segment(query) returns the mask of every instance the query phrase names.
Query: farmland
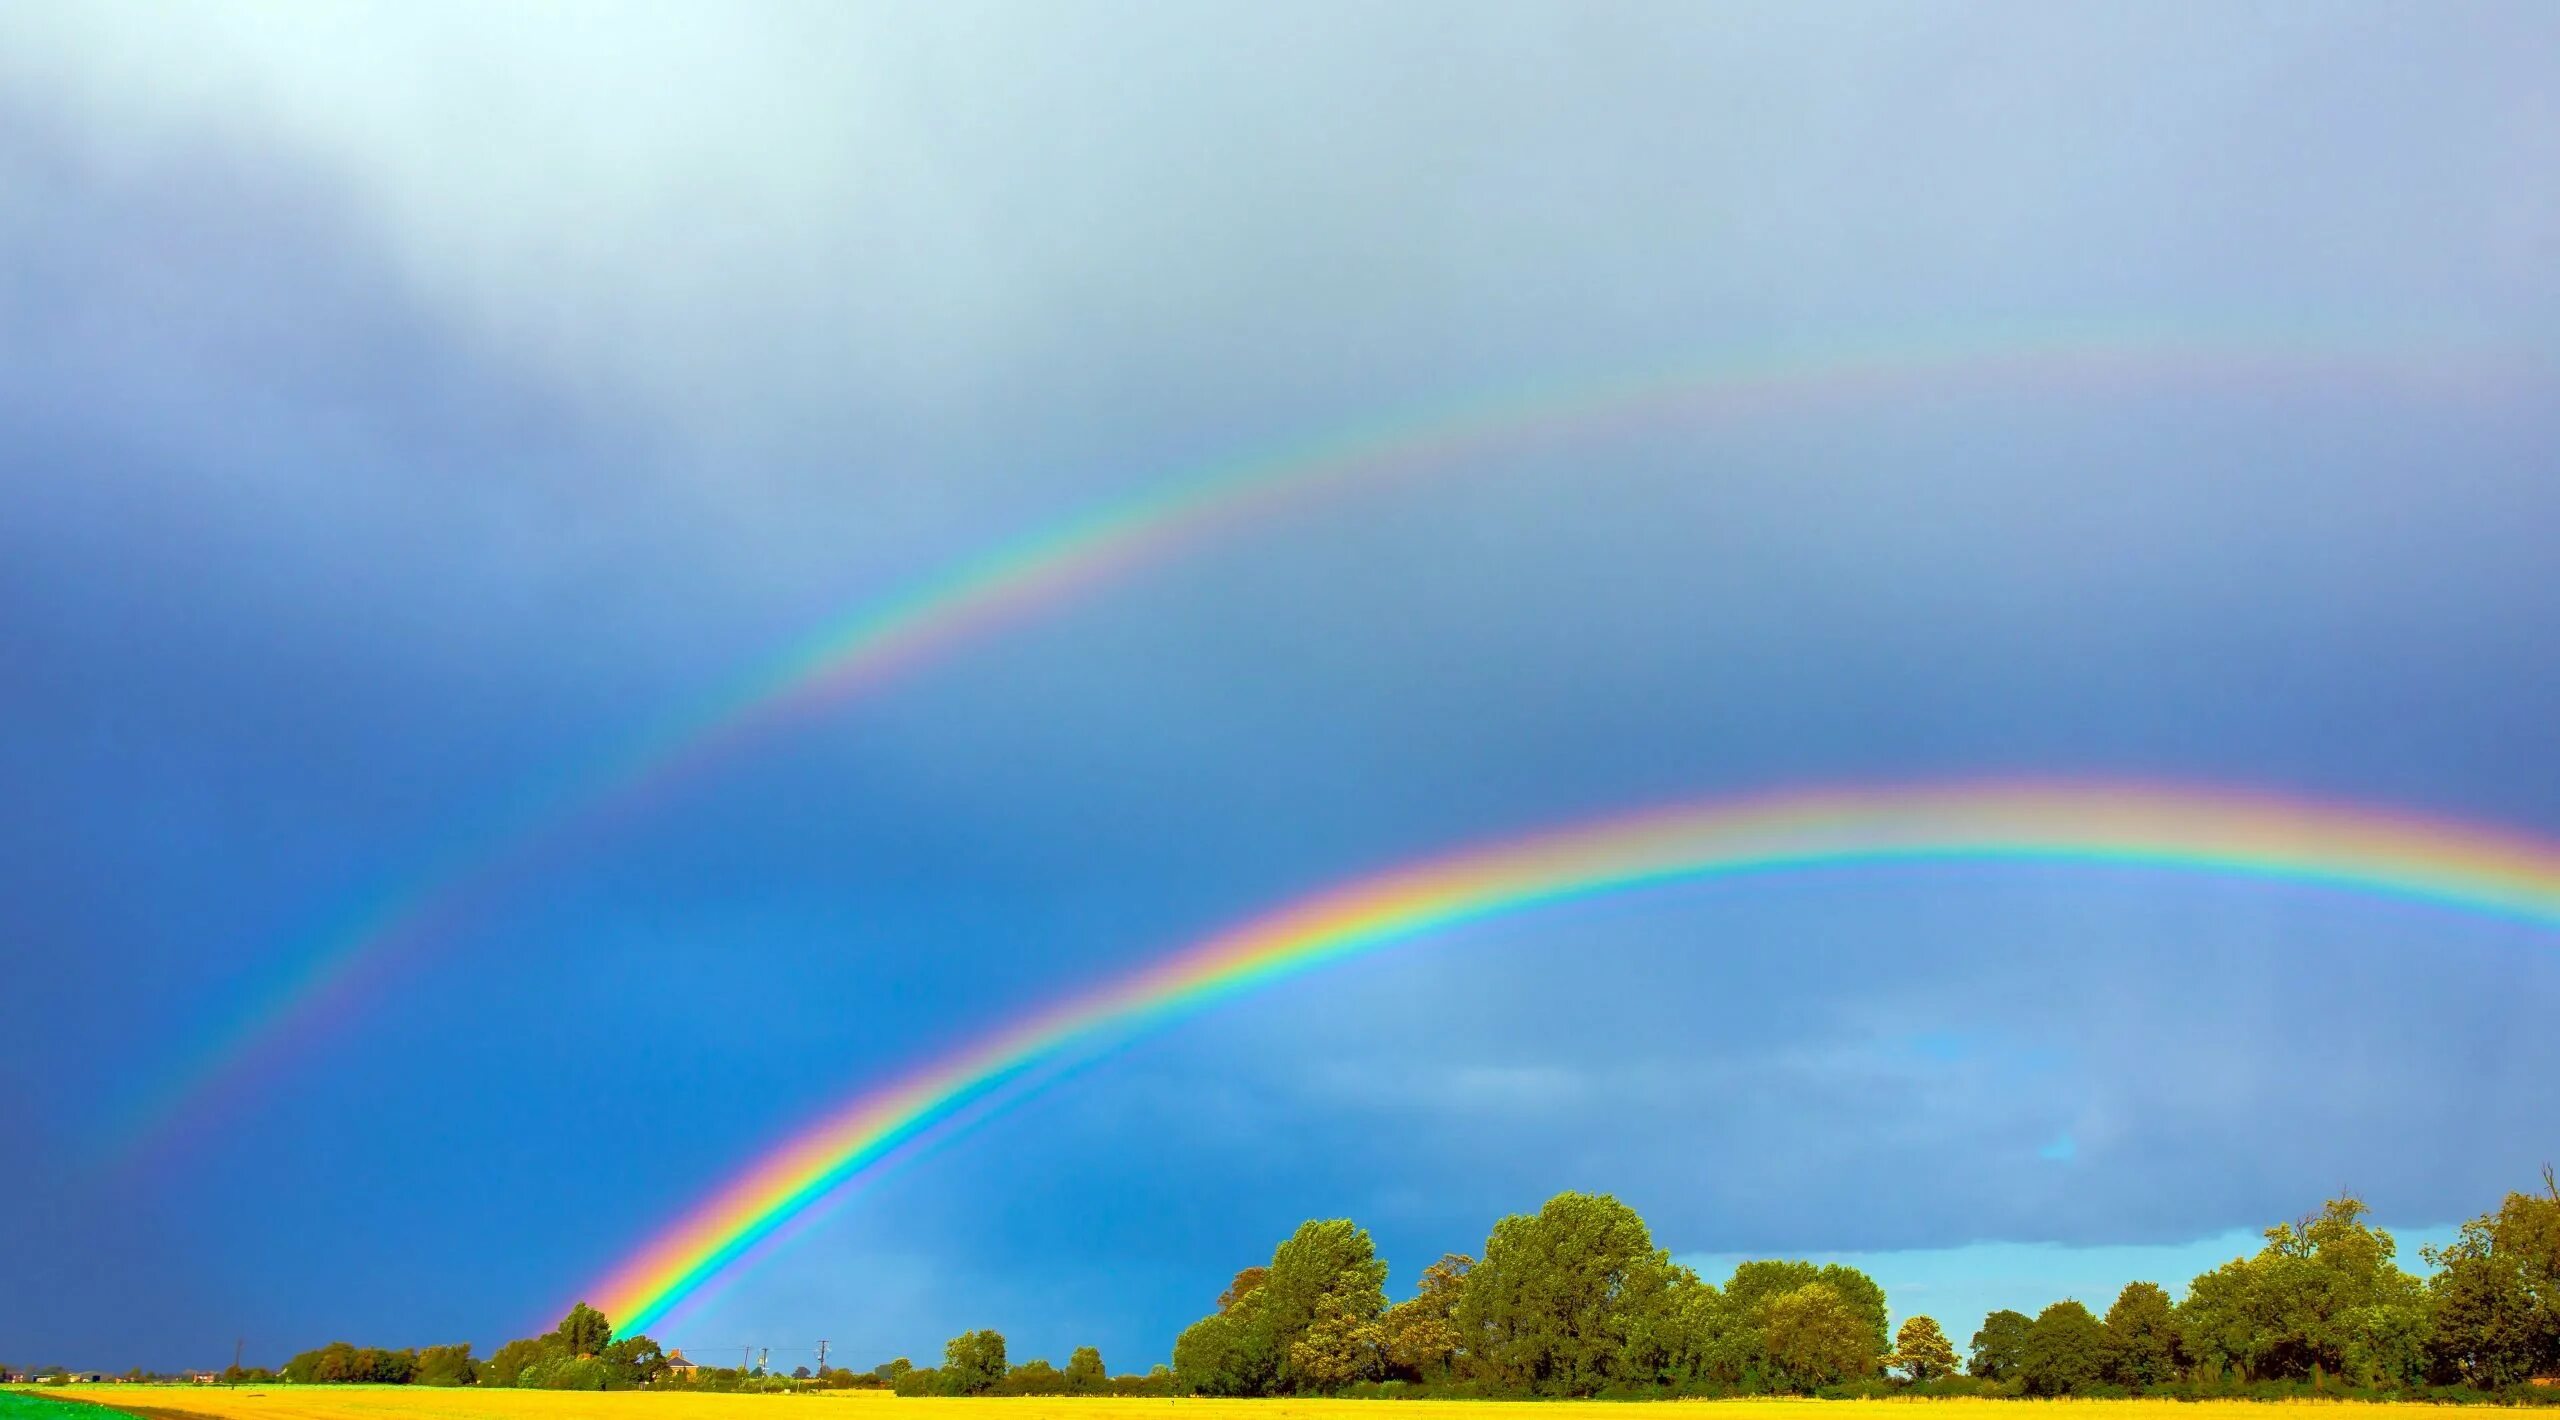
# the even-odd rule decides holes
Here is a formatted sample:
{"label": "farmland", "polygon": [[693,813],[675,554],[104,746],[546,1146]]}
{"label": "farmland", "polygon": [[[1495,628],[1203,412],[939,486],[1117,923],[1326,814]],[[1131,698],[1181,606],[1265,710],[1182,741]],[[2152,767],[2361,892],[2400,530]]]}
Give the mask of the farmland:
{"label": "farmland", "polygon": [[[1174,1413],[1197,1420],[1496,1420],[1518,1414],[1521,1403],[1496,1401],[1369,1401],[1312,1399],[1127,1399],[1102,1397],[898,1398],[879,1391],[818,1392],[803,1396],[674,1392],[588,1393],[469,1388],[327,1387],[201,1388],[100,1386],[49,1389],[42,1393],[96,1403],[151,1420],[747,1420],[778,1415],[806,1420],[1023,1420],[1054,1415],[1076,1420],[1137,1420]],[[2022,1405],[2059,1407],[2073,1420],[2234,1420],[2265,1414],[2265,1401],[2077,1400],[2030,1402],[1961,1399],[1837,1401],[1754,1398],[1737,1400],[1660,1402],[1713,1411],[1712,1420],[1991,1420]],[[1541,1420],[1624,1420],[1626,1402],[1532,1402]],[[2330,1402],[2382,1420],[2387,1415],[2442,1416],[2442,1407],[2405,1403]]]}

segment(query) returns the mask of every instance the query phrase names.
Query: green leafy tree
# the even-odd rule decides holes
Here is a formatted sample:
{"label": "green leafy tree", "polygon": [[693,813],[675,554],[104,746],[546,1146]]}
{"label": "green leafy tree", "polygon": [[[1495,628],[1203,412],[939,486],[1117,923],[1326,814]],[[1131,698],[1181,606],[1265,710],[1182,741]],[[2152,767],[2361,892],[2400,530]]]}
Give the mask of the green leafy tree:
{"label": "green leafy tree", "polygon": [[614,1384],[625,1388],[652,1384],[662,1379],[667,1371],[666,1353],[657,1342],[645,1336],[634,1336],[613,1341],[604,1347],[600,1356]]}
{"label": "green leafy tree", "polygon": [[1035,1358],[1011,1367],[1001,1388],[1003,1394],[1025,1396],[1050,1396],[1066,1393],[1065,1375],[1045,1359]]}
{"label": "green leafy tree", "polygon": [[2024,1362],[2026,1337],[2032,1326],[2032,1320],[2016,1310],[2001,1309],[1987,1315],[1982,1328],[1974,1334],[1970,1346],[1969,1373],[1978,1378],[2003,1382],[2017,1376]]}
{"label": "green leafy tree", "polygon": [[2155,1283],[2136,1281],[2125,1286],[2103,1319],[2106,1333],[2101,1355],[2100,1378],[2110,1383],[2131,1388],[2149,1387],[2175,1381],[2180,1371],[2180,1345],[2173,1307],[2166,1291]]}
{"label": "green leafy tree", "polygon": [[1216,1309],[1220,1315],[1232,1314],[1242,1302],[1262,1286],[1270,1270],[1266,1267],[1257,1265],[1240,1269],[1217,1300]]}
{"label": "green leafy tree", "polygon": [[2456,1242],[2424,1254],[2439,1271],[2428,1281],[2433,1323],[2429,1348],[2434,1378],[2486,1388],[2510,1386],[2536,1375],[2560,1374],[2560,1182],[2546,1166],[2543,1196],[2512,1192],[2497,1211],[2466,1222]]}
{"label": "green leafy tree", "polygon": [[1465,1254],[1450,1253],[1424,1270],[1417,1295],[1386,1310],[1380,1321],[1381,1348],[1389,1370],[1404,1380],[1443,1381],[1455,1373],[1463,1347],[1456,1317],[1473,1259]]}
{"label": "green leafy tree", "polygon": [[2041,1396],[2068,1395],[2098,1380],[2106,1336],[2105,1326],[2076,1300],[2065,1300],[2044,1308],[2029,1328],[2025,1338],[2019,1373],[2027,1394]]}
{"label": "green leafy tree", "polygon": [[894,1387],[902,1377],[914,1370],[911,1360],[905,1357],[899,1357],[875,1367],[872,1373],[883,1385]]}
{"label": "green leafy tree", "polygon": [[1469,1273],[1457,1311],[1457,1325],[1479,1373],[1500,1388],[1582,1396],[1619,1381],[1652,1382],[1661,1371],[1663,1323],[1680,1270],[1655,1246],[1641,1217],[1614,1197],[1567,1192],[1550,1199],[1535,1215],[1509,1215],[1495,1225],[1480,1263]]}
{"label": "green leafy tree", "polygon": [[1248,1308],[1245,1315],[1219,1313],[1200,1319],[1178,1336],[1173,1352],[1173,1369],[1181,1391],[1217,1397],[1244,1397],[1269,1395],[1277,1379],[1277,1363],[1256,1333]]}
{"label": "green leafy tree", "polygon": [[555,1332],[567,1354],[572,1357],[599,1355],[612,1340],[612,1329],[608,1320],[584,1301],[579,1301],[564,1318]]}
{"label": "green leafy tree", "polygon": [[993,1330],[979,1330],[955,1336],[947,1343],[940,1379],[942,1393],[950,1395],[986,1395],[998,1391],[1008,1374],[1005,1337]]}
{"label": "green leafy tree", "polygon": [[1908,1318],[1899,1329],[1888,1363],[1899,1369],[1914,1383],[1925,1383],[1954,1373],[1959,1363],[1953,1345],[1934,1318],[1921,1315]]}
{"label": "green leafy tree", "polygon": [[1665,1369],[1673,1377],[1756,1391],[1789,1388],[1795,1384],[1771,1353],[1768,1341],[1769,1309],[1777,1299],[1812,1285],[1825,1286],[1860,1319],[1870,1342],[1870,1355],[1854,1370],[1863,1373],[1884,1362],[1887,1310],[1883,1289],[1862,1271],[1839,1264],[1821,1265],[1795,1260],[1750,1260],[1739,1265],[1723,1287],[1677,1293],[1676,1315],[1666,1334],[1671,1354]]}
{"label": "green leafy tree", "polygon": [[555,1335],[511,1341],[503,1345],[480,1369],[479,1384],[513,1388],[520,1384],[524,1371],[558,1355],[559,1341]]}
{"label": "green leafy tree", "polygon": [[1373,1370],[1379,1341],[1376,1324],[1385,1307],[1383,1287],[1388,1265],[1377,1257],[1369,1234],[1346,1218],[1305,1222],[1276,1249],[1262,1284],[1250,1294],[1257,1302],[1250,1325],[1266,1336],[1269,1351],[1279,1359],[1279,1388],[1294,1393],[1330,1391]]}
{"label": "green leafy tree", "polygon": [[472,1385],[477,1379],[478,1368],[468,1343],[428,1347],[417,1352],[413,1383],[426,1386],[453,1387]]}
{"label": "green leafy tree", "polygon": [[2351,1196],[2331,1200],[2318,1215],[2267,1230],[2265,1247],[2254,1257],[2236,1260],[2195,1279],[2177,1313],[2181,1344],[2189,1359],[2211,1368],[2234,1368],[2248,1379],[2290,1379],[2321,1373],[2347,1376],[2370,1386],[2416,1380],[2426,1364],[2426,1338],[2432,1327],[2427,1289],[2394,1264],[2396,1245],[2390,1234],[2365,1224],[2366,1205]]}
{"label": "green leafy tree", "polygon": [[1109,1377],[1098,1349],[1091,1346],[1075,1348],[1065,1372],[1066,1389],[1071,1393],[1084,1394],[1100,1393],[1107,1388]]}
{"label": "green leafy tree", "polygon": [[1876,1360],[1878,1351],[1875,1335],[1860,1312],[1825,1283],[1813,1282],[1770,1299],[1760,1314],[1763,1344],[1779,1385],[1807,1392],[1863,1374]]}

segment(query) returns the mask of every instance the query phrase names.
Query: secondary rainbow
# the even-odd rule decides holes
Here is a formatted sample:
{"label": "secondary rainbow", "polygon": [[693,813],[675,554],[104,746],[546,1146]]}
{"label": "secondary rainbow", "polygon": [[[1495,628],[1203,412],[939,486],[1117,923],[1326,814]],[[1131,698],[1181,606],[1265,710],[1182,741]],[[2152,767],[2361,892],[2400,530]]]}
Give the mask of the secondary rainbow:
{"label": "secondary rainbow", "polygon": [[2266,879],[2410,900],[2547,927],[2560,927],[2560,844],[2515,832],[2386,810],[2214,789],[2119,783],[1974,782],[1912,787],[1818,789],[1663,807],[1470,848],[1326,890],[1205,938],[1119,980],[990,1033],[886,1086],[864,1092],[766,1155],[648,1244],[590,1293],[626,1335],[647,1328],[736,1266],[804,1210],[869,1178],[927,1136],[965,1122],[1011,1088],[1037,1088],[1039,1071],[1084,1049],[1326,963],[1471,921],[1552,903],[1676,881],[1866,864],[1947,861],[2116,865]]}
{"label": "secondary rainbow", "polygon": [[1612,379],[1537,385],[1417,410],[1175,478],[1161,489],[1059,524],[863,605],[717,694],[651,726],[616,750],[529,790],[320,938],[295,972],[193,1055],[193,1064],[126,1119],[125,1145],[161,1143],[179,1121],[211,1122],[216,1096],[249,1082],[317,1028],[354,1016],[370,981],[460,931],[564,851],[789,724],[858,695],[945,650],[1056,606],[1121,574],[1318,496],[1450,465],[1477,454],[1667,413],[1750,413],[1843,399],[1925,381],[2045,386],[2167,379],[2233,382],[2345,376],[2469,394],[2516,362],[2438,343],[2291,332],[2277,336],[2123,324],[1974,330],[1960,336],[1764,349]]}

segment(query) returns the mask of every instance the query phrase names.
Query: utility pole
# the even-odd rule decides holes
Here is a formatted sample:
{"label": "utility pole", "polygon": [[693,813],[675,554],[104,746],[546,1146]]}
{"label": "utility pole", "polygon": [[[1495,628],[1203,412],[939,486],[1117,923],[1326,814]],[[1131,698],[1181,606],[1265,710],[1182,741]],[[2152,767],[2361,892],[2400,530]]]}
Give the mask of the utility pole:
{"label": "utility pole", "polygon": [[826,1359],[828,1347],[828,1342],[822,1338],[817,1344],[817,1360],[816,1371],[822,1378],[826,1371]]}
{"label": "utility pole", "polygon": [[235,1350],[234,1359],[226,1382],[235,1387],[241,1370],[241,1360],[246,1338],[235,1338]]}
{"label": "utility pole", "polygon": [[742,1345],[742,1361],[740,1371],[742,1381],[752,1370],[752,1361],[753,1347],[750,1343]]}

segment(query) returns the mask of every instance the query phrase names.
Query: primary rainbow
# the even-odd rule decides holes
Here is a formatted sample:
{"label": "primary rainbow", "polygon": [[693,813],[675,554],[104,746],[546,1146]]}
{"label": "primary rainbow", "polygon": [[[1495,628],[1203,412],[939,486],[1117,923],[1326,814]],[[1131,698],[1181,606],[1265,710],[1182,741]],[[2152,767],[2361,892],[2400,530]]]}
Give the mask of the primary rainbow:
{"label": "primary rainbow", "polygon": [[2466,392],[2494,367],[2476,355],[2398,338],[2376,341],[2293,332],[2273,337],[2168,326],[2113,325],[1974,331],[1960,338],[1832,343],[1791,350],[1761,350],[1624,378],[1533,387],[1424,409],[1177,478],[1168,486],[1014,542],[857,609],[721,693],[658,723],[613,753],[536,787],[322,938],[297,972],[195,1055],[195,1064],[127,1119],[126,1144],[152,1144],[180,1121],[210,1122],[212,1097],[280,1059],[294,1040],[354,1013],[369,979],[452,934],[590,831],[621,819],[781,727],[867,690],[941,651],[1058,604],[1112,576],[1318,495],[1535,439],[1665,412],[1753,412],[1931,380],[2042,384],[2171,378],[2225,382],[2343,375]]}
{"label": "primary rainbow", "polygon": [[1476,847],[1335,887],[1212,935],[1128,976],[981,1037],[942,1059],[839,1107],[737,1176],[619,1267],[592,1295],[626,1335],[653,1325],[822,1199],[871,1177],[910,1147],[1038,1081],[1035,1072],[1089,1046],[1322,964],[1458,924],[1560,901],[1681,880],[1844,865],[1947,860],[2121,865],[2277,880],[2393,897],[2546,926],[2560,926],[2560,845],[2505,830],[2383,810],[2214,789],[2107,783],[1995,782],[1912,787],[1823,789],[1664,807]]}

